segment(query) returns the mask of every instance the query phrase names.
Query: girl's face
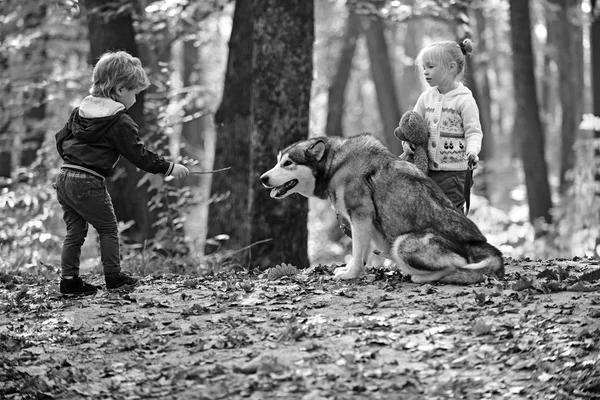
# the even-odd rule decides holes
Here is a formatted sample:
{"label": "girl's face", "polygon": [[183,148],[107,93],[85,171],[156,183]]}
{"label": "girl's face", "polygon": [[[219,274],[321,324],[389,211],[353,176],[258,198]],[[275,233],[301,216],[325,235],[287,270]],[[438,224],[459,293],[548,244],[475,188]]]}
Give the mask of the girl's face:
{"label": "girl's face", "polygon": [[121,103],[128,109],[135,104],[136,100],[136,96],[143,90],[141,89],[137,89],[133,90],[122,88],[117,89],[117,94],[115,100]]}
{"label": "girl's face", "polygon": [[445,75],[443,69],[440,65],[435,63],[431,61],[424,61],[422,66],[423,70],[424,77],[429,86],[433,87],[438,86],[444,83],[445,79]]}
{"label": "girl's face", "polygon": [[449,66],[444,66],[440,63],[430,59],[424,58],[422,62],[423,74],[426,81],[430,87],[437,87],[441,93],[445,93],[450,90],[454,89],[455,85],[454,79],[456,75],[456,63],[451,62]]}

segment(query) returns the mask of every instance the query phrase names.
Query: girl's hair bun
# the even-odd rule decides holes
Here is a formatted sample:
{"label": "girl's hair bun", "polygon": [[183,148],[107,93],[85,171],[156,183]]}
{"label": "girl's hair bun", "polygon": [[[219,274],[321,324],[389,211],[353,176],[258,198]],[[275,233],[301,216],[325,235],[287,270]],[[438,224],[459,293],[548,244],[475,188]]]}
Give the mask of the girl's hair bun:
{"label": "girl's hair bun", "polygon": [[470,56],[473,50],[473,46],[471,41],[469,38],[465,38],[462,42],[459,42],[459,46],[463,55],[468,56]]}

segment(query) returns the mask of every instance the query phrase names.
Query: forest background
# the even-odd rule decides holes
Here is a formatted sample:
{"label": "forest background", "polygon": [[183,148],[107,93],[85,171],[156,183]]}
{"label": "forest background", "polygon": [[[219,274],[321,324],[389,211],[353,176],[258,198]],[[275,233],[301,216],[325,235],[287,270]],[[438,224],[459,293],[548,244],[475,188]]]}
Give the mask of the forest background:
{"label": "forest background", "polygon": [[[213,0],[113,1],[3,0],[0,7],[0,270],[27,271],[47,266],[56,273],[64,231],[61,212],[51,185],[62,164],[54,147],[54,133],[63,126],[72,108],[88,93],[92,64],[107,49],[125,49],[141,58],[153,83],[129,112],[140,123],[146,144],[172,159],[178,158],[196,172],[231,167],[224,172],[191,176],[179,182],[143,173],[124,160],[109,184],[121,230],[124,262],[138,273],[162,272],[195,273],[221,268],[271,267],[286,262],[300,267],[318,263],[345,262],[349,241],[341,234],[328,203],[293,197],[275,202],[260,185],[258,177],[275,163],[277,151],[292,142],[316,135],[348,136],[372,131],[398,155],[402,148],[392,133],[402,113],[412,108],[422,88],[413,59],[423,45],[434,40],[471,38],[476,48],[467,68],[466,82],[478,100],[484,132],[481,168],[477,169],[470,217],[506,256],[537,259],[597,255],[600,220],[598,134],[599,99],[600,39],[595,0],[388,1],[317,0],[313,2],[281,0]],[[98,243],[88,238],[83,255],[84,267],[99,268]]]}

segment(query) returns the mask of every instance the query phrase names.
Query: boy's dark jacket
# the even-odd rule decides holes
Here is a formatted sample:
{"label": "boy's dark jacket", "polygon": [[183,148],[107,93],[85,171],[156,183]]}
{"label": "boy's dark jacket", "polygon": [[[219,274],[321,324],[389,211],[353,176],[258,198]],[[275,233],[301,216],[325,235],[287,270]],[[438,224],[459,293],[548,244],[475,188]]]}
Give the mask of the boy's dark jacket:
{"label": "boy's dark jacket", "polygon": [[[114,168],[122,155],[137,167],[151,173],[162,173],[166,175],[170,174],[173,164],[145,147],[138,134],[138,126],[121,105],[109,99],[101,99],[88,96],[81,105],[73,110],[67,123],[55,136],[57,149],[65,164],[73,165],[89,169],[105,177],[109,176],[114,172]],[[87,113],[79,113],[85,106]],[[84,117],[79,114],[89,115],[94,117]]]}

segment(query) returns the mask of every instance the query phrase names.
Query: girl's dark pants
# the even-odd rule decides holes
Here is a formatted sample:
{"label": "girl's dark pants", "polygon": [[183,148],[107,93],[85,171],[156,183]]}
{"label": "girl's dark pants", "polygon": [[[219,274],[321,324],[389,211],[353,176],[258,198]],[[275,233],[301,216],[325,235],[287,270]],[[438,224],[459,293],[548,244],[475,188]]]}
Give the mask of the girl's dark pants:
{"label": "girl's dark pants", "polygon": [[[451,201],[455,207],[464,212],[465,199],[464,190],[466,174],[466,171],[438,171],[430,170],[427,175],[441,188],[444,193]],[[471,182],[472,187],[473,182]]]}
{"label": "girl's dark pants", "polygon": [[63,244],[61,256],[61,266],[62,276],[75,276],[79,275],[81,248],[87,235],[88,224],[93,226],[98,233],[100,242],[101,260],[105,275],[116,274],[120,272],[119,246],[118,225],[111,198],[107,190],[104,179],[82,171],[63,168],[57,177],[54,185],[58,200],[62,208],[67,231]]}

